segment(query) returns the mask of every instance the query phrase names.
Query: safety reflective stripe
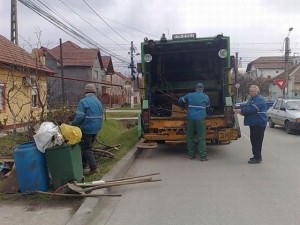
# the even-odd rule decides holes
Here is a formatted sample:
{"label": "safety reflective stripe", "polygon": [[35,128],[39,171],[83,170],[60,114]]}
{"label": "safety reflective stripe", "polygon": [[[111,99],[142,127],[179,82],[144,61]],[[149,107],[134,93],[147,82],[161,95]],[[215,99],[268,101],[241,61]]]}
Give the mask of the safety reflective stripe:
{"label": "safety reflective stripe", "polygon": [[181,100],[185,103],[186,102],[184,98],[182,96]]}
{"label": "safety reflective stripe", "polygon": [[259,107],[257,105],[253,104],[252,105],[257,109],[255,110],[259,111]]}
{"label": "safety reflective stripe", "polygon": [[200,108],[204,109],[207,108],[203,106],[189,105],[188,105],[188,107],[193,108]]}
{"label": "safety reflective stripe", "polygon": [[102,118],[102,116],[86,116],[86,118],[90,118],[93,119],[96,118],[94,119],[101,118]]}
{"label": "safety reflective stripe", "polygon": [[85,115],[85,113],[80,111],[76,111],[76,114]]}

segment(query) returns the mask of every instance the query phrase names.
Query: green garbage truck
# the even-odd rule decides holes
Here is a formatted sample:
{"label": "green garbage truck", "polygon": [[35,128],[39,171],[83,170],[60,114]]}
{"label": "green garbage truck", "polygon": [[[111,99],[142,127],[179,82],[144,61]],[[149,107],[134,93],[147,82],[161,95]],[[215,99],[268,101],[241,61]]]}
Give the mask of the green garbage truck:
{"label": "green garbage truck", "polygon": [[234,63],[234,58],[230,56],[230,38],[221,34],[211,37],[203,37],[197,38],[195,33],[188,33],[186,34],[176,34],[172,35],[172,39],[168,39],[163,35],[160,40],[150,40],[145,38],[143,43],[141,43],[141,52],[142,94],[141,113],[139,119],[139,134],[143,141],[148,142],[184,142],[186,138],[186,114],[185,110],[177,105],[178,98],[194,89],[196,83],[200,82],[204,84],[205,88],[204,92],[210,97],[210,107],[208,110],[208,116],[206,120],[206,141],[215,144],[228,143],[241,137],[238,121],[236,116],[233,112],[233,97],[232,88],[235,83],[235,77],[233,71]]}

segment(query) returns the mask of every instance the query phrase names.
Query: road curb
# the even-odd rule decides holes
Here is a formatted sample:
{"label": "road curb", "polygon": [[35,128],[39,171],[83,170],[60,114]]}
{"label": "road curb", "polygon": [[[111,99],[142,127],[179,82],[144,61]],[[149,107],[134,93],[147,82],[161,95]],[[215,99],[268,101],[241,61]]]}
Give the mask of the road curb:
{"label": "road curb", "polygon": [[[83,202],[79,208],[71,218],[66,225],[83,225],[88,224],[93,217],[94,210],[96,207],[100,202],[102,198],[100,197],[87,197]],[[108,180],[117,178],[123,176],[128,170],[131,166],[140,151],[137,147],[137,145],[136,145],[118,162],[117,162],[115,166],[106,174],[101,178],[104,180]],[[101,189],[91,192],[94,193],[100,194],[103,193],[108,193],[110,189]]]}

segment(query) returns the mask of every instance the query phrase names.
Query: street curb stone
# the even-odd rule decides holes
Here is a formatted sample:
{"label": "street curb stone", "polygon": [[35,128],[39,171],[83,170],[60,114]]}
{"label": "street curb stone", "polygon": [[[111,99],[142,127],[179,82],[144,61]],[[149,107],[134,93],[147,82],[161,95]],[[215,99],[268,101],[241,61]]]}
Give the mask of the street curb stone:
{"label": "street curb stone", "polygon": [[[93,217],[94,210],[99,203],[101,201],[102,197],[87,197],[83,202],[79,208],[71,218],[66,225],[87,225]],[[136,145],[110,170],[110,171],[101,178],[105,180],[115,179],[124,175],[128,170],[131,166],[140,151],[137,147]],[[100,189],[92,192],[92,193],[103,194],[108,193],[110,189]]]}

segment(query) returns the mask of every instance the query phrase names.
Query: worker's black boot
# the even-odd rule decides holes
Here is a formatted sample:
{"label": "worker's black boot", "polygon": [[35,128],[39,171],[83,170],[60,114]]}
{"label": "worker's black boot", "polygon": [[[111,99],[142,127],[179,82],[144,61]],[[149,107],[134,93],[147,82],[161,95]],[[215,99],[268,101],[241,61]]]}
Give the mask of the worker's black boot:
{"label": "worker's black boot", "polygon": [[262,159],[253,158],[249,158],[251,159],[247,162],[250,164],[257,164],[262,162]]}

